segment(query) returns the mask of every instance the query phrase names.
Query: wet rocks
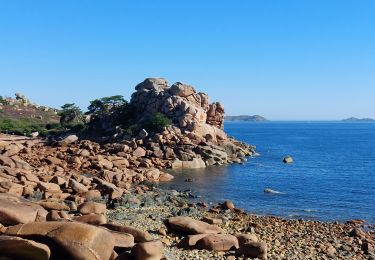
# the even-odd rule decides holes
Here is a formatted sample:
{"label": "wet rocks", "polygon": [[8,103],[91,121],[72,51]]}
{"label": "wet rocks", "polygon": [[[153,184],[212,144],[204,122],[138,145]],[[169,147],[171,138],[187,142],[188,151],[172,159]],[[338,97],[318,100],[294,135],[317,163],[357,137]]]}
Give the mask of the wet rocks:
{"label": "wet rocks", "polygon": [[222,203],[221,206],[224,210],[234,210],[235,208],[234,203],[231,201],[226,201]]}
{"label": "wet rocks", "polygon": [[206,166],[205,162],[200,158],[195,158],[190,161],[182,161],[178,159],[177,159],[172,163],[171,167],[174,169],[194,169],[205,168]]}

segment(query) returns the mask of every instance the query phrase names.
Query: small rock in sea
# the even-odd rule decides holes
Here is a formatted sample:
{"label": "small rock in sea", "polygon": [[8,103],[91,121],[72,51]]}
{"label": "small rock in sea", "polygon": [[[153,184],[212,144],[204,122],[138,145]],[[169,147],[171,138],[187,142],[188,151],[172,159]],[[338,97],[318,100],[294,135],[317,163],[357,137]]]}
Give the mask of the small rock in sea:
{"label": "small rock in sea", "polygon": [[282,192],[267,188],[264,190],[264,193],[279,194],[284,194]]}
{"label": "small rock in sea", "polygon": [[222,209],[227,210],[233,210],[235,207],[232,201],[226,201],[221,204]]}
{"label": "small rock in sea", "polygon": [[193,182],[193,179],[189,178],[185,179],[185,182]]}
{"label": "small rock in sea", "polygon": [[287,156],[283,158],[283,162],[289,164],[289,163],[293,163],[294,161],[292,157],[291,156]]}

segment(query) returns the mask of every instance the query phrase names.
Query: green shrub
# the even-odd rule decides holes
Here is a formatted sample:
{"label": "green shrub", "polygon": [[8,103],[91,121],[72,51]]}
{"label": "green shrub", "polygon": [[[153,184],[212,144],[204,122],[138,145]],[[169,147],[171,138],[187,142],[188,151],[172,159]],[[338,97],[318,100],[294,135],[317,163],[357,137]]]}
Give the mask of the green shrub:
{"label": "green shrub", "polygon": [[161,113],[156,113],[152,118],[150,122],[150,123],[147,124],[145,128],[150,131],[153,132],[161,132],[164,128],[165,127],[171,125],[172,123],[171,119],[170,119],[165,115]]}

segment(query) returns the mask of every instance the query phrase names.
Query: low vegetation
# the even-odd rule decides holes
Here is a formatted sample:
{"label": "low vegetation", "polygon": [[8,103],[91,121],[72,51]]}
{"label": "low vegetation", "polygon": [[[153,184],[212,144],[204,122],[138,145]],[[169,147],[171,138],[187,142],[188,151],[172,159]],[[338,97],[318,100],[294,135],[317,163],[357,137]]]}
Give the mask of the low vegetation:
{"label": "low vegetation", "polygon": [[36,131],[43,136],[56,134],[68,131],[76,132],[87,135],[110,135],[117,131],[121,131],[131,136],[137,135],[142,128],[149,132],[160,132],[165,127],[172,124],[172,121],[162,113],[157,113],[151,118],[138,118],[137,114],[133,106],[120,95],[116,95],[93,100],[88,107],[87,112],[84,113],[80,108],[73,103],[68,103],[64,105],[60,109],[56,111],[40,108],[32,105],[16,104],[9,104],[6,99],[0,96],[0,132],[5,133],[21,135],[29,135]]}

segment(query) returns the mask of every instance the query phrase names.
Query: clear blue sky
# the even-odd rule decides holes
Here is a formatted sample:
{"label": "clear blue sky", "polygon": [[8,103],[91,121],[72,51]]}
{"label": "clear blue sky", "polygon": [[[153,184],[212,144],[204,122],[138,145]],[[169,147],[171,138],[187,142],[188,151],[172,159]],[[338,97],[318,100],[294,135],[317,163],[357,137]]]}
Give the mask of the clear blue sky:
{"label": "clear blue sky", "polygon": [[0,95],[10,96],[17,91],[25,93],[30,99],[42,104],[57,107],[67,102],[74,102],[82,107],[87,107],[89,101],[99,97],[121,94],[129,98],[136,84],[147,77],[166,77],[170,83],[177,81],[186,82],[209,94],[212,100],[223,101],[227,114],[259,114],[275,120],[322,119],[339,119],[351,116],[364,117],[375,117],[375,1],[371,0],[281,0],[229,0],[225,1],[213,0],[146,1],[140,0],[127,1],[103,0],[44,0],[0,0]]}

